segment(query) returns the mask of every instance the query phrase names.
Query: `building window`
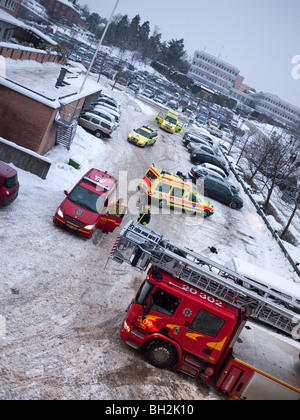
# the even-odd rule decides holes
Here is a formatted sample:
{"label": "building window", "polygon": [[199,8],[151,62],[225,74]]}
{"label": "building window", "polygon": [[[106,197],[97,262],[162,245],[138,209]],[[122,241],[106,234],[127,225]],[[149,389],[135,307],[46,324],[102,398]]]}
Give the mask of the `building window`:
{"label": "building window", "polygon": [[14,11],[15,11],[18,5],[18,1],[14,0],[0,0],[0,6],[1,6],[9,10]]}

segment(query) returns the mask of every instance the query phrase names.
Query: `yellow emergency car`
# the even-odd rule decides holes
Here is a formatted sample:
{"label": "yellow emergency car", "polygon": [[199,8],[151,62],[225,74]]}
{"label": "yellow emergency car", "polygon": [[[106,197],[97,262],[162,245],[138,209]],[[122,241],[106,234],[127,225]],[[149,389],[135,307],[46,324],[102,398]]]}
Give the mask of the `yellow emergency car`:
{"label": "yellow emergency car", "polygon": [[157,131],[150,128],[151,127],[145,126],[140,127],[142,128],[138,128],[131,132],[128,137],[128,141],[140,147],[144,147],[147,145],[152,145],[157,141],[158,137]]}
{"label": "yellow emergency car", "polygon": [[178,122],[178,118],[179,116],[178,112],[177,112],[173,110],[169,110],[166,115],[164,112],[160,112],[157,116],[155,122],[159,125],[161,129],[170,133],[180,133],[184,125],[184,123],[182,123]]}
{"label": "yellow emergency car", "polygon": [[200,213],[205,218],[211,216],[214,212],[213,207],[201,196],[195,192],[191,184],[187,182],[182,174],[175,174],[160,170],[152,166],[149,169],[143,178],[140,184],[141,190],[149,196],[153,202],[156,202],[160,208],[167,206],[175,209],[176,208],[187,213]]}

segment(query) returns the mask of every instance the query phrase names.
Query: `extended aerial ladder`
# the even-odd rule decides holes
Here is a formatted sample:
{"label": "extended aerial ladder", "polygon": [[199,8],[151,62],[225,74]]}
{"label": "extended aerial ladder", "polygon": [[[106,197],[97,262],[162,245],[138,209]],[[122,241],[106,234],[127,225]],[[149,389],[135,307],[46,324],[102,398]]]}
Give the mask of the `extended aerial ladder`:
{"label": "extended aerial ladder", "polygon": [[279,330],[291,335],[294,339],[299,340],[300,336],[300,307],[299,300],[292,303],[288,298],[228,269],[221,265],[199,254],[184,247],[179,246],[167,240],[147,227],[141,225],[130,220],[123,229],[112,250],[110,256],[113,260],[121,264],[125,262],[138,271],[145,271],[150,264],[162,269],[185,282],[206,292],[241,310],[246,310],[250,317],[270,325]]}

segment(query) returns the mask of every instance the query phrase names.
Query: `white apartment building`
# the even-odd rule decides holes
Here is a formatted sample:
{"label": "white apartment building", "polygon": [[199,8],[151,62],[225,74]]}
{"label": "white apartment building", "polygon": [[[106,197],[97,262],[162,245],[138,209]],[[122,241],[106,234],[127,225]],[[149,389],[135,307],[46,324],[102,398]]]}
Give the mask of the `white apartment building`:
{"label": "white apartment building", "polygon": [[197,84],[203,84],[216,91],[228,96],[231,88],[233,88],[240,71],[238,68],[222,60],[211,55],[204,51],[196,51],[194,55],[193,60],[188,76],[194,80]]}
{"label": "white apartment building", "polygon": [[269,93],[260,92],[253,95],[253,102],[256,110],[260,113],[262,113],[280,122],[281,123],[294,128],[300,128],[300,108],[293,105],[283,100],[277,96]]}

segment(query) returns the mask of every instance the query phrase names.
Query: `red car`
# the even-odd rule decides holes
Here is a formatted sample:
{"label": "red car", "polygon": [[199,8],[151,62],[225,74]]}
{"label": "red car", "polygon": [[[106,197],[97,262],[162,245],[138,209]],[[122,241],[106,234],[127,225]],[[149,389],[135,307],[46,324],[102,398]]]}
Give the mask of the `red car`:
{"label": "red car", "polygon": [[116,189],[118,181],[107,173],[93,168],[82,178],[70,193],[64,192],[67,197],[57,210],[54,219],[55,223],[67,229],[87,238],[91,238],[97,228],[106,232],[113,232],[121,223],[125,212],[125,208],[120,206],[118,202],[114,201],[116,197]]}
{"label": "red car", "polygon": [[12,203],[18,196],[19,188],[18,175],[16,170],[12,168],[7,164],[0,161],[0,207],[5,207]]}

